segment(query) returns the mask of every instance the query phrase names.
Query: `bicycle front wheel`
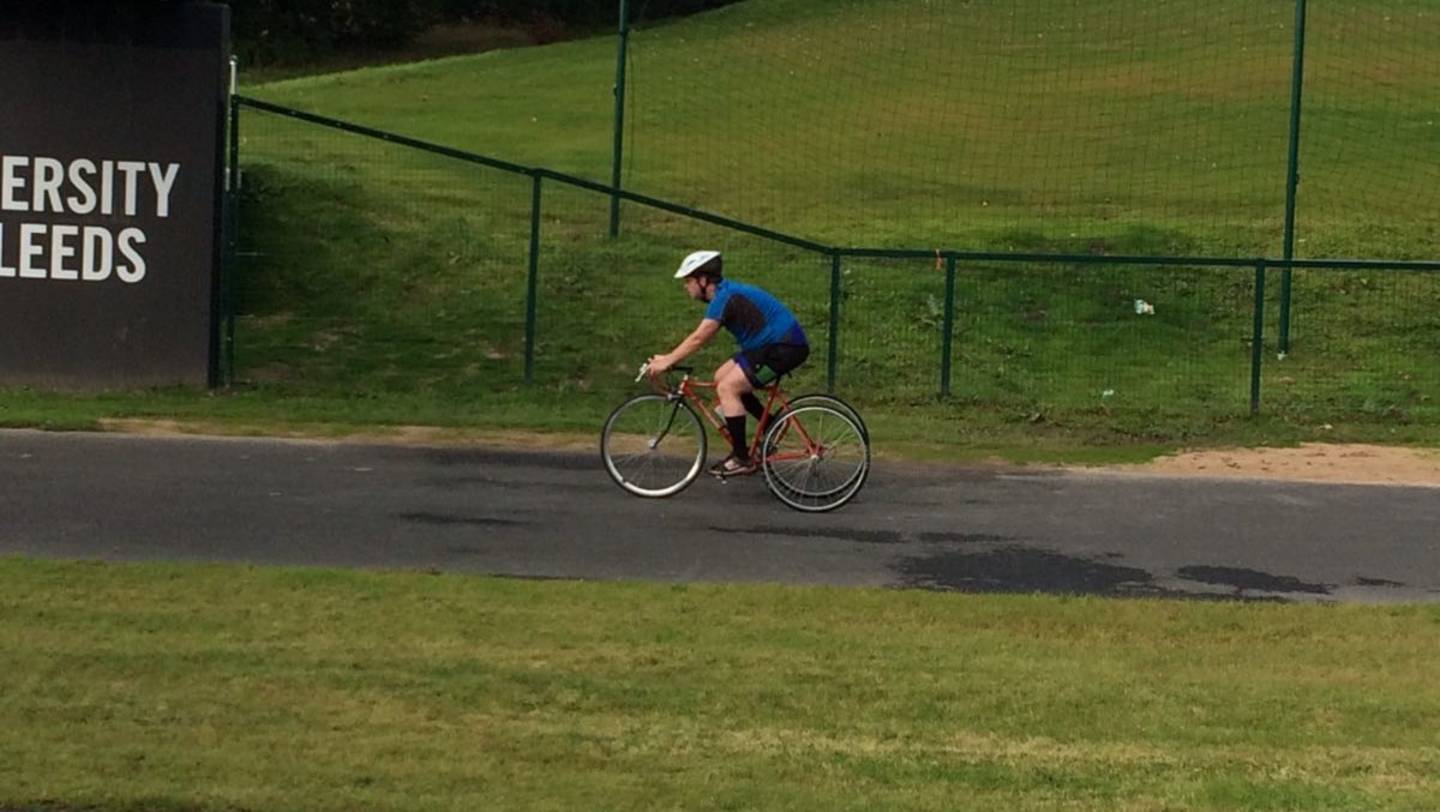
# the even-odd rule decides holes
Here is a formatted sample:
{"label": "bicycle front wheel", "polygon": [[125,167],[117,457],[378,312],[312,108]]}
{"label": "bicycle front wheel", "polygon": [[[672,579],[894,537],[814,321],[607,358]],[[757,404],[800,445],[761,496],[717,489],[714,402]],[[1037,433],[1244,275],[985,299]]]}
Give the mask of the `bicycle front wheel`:
{"label": "bicycle front wheel", "polygon": [[813,405],[790,410],[781,416],[767,433],[763,445],[763,468],[768,485],[775,496],[792,508],[808,512],[821,512],[835,509],[852,499],[864,484],[870,463],[869,440],[859,424],[849,415],[828,405]]}
{"label": "bicycle front wheel", "polygon": [[656,394],[643,394],[627,400],[615,409],[605,422],[601,438],[601,455],[607,472],[620,487],[633,494],[645,497],[667,497],[681,491],[697,478],[703,466],[707,449],[704,425],[685,401]]}

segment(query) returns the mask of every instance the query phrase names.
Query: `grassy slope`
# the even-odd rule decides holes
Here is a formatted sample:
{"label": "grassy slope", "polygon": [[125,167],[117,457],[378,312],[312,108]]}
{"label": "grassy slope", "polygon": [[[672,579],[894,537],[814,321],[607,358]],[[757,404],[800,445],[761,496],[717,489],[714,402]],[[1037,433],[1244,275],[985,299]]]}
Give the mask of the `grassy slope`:
{"label": "grassy slope", "polygon": [[[632,47],[629,186],[796,233],[843,244],[992,246],[1014,231],[1065,241],[1078,229],[1076,245],[1138,229],[1168,234],[1175,248],[1219,255],[1278,254],[1283,209],[1292,41],[1290,8],[1233,2],[1056,9],[1047,3],[970,5],[961,12],[906,0],[860,3],[777,0],[745,3],[635,34]],[[1416,210],[1417,195],[1434,202],[1433,170],[1415,159],[1435,147],[1436,61],[1440,18],[1380,0],[1316,10],[1310,22],[1301,236],[1322,243],[1325,255],[1431,256],[1440,216],[1433,205]],[[604,180],[610,175],[614,38],[272,84],[255,90],[265,98],[520,161]],[[1365,206],[1342,205],[1357,193],[1363,193]]]}
{"label": "grassy slope", "polygon": [[[1281,196],[1289,37],[1283,13],[1249,4],[1027,15],[985,5],[942,15],[933,4],[750,2],[635,34],[628,186],[834,242],[1148,253],[1275,252]],[[96,414],[175,414],[222,420],[520,426],[588,432],[630,385],[628,373],[646,353],[667,349],[698,315],[663,278],[678,256],[699,243],[724,248],[737,276],[774,287],[795,305],[819,347],[828,344],[828,260],[628,206],[622,240],[606,241],[603,197],[545,186],[535,387],[522,387],[530,181],[247,112],[242,149],[247,175],[239,291],[238,390],[199,402],[177,393],[88,401],[22,395],[0,401],[0,420],[82,425]],[[848,263],[837,355],[840,392],[861,403],[892,449],[908,442],[931,453],[1069,457],[1104,446],[1125,457],[1179,444],[1295,441],[1337,423],[1344,438],[1432,442],[1440,391],[1432,281],[1412,275],[1298,274],[1297,353],[1265,370],[1266,421],[1248,421],[1250,271],[972,266],[959,269],[951,402],[938,404],[944,278],[925,260]],[[601,179],[608,178],[614,39],[599,39],[285,81],[245,89],[259,97],[444,143]],[[1406,185],[1392,168],[1434,138],[1425,126],[1383,130],[1399,99],[1421,106],[1434,94],[1432,21],[1422,15],[1387,35],[1385,93],[1351,82],[1322,25],[1315,29],[1316,144],[1349,144],[1337,164],[1367,196],[1323,230],[1332,253],[1412,254],[1431,247],[1436,206],[1416,205],[1426,166]],[[823,386],[827,356],[818,352],[798,388]],[[1277,274],[1272,273],[1265,357],[1273,359]],[[1307,165],[1307,183],[1322,189],[1331,176],[1323,155]],[[1158,304],[1155,318],[1137,320],[1129,304],[1138,297]],[[1062,60],[1035,69],[1037,52]],[[1420,219],[1398,225],[1396,210]]]}

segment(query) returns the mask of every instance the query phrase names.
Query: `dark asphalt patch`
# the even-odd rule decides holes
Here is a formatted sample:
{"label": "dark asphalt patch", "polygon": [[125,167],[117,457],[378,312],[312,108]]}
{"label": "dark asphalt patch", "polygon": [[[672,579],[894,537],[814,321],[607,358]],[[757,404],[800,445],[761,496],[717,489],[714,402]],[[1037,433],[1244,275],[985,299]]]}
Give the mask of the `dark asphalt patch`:
{"label": "dark asphalt patch", "polygon": [[[1046,550],[1011,545],[981,552],[953,551],[932,555],[903,558],[894,568],[901,579],[901,587],[976,593],[1039,593],[1085,595],[1121,598],[1166,598],[1196,600],[1240,600],[1250,602],[1284,602],[1280,597],[1176,590],[1157,585],[1151,574],[1142,569],[1103,563],[1092,558],[1067,556]],[[1101,558],[1112,558],[1114,554],[1106,553]]]}
{"label": "dark asphalt patch", "polygon": [[1184,566],[1175,571],[1180,578],[1199,582],[1232,587],[1239,590],[1320,594],[1331,594],[1331,585],[1308,583],[1290,576],[1280,576],[1249,569],[1207,566]]}
{"label": "dark asphalt patch", "polygon": [[408,521],[433,526],[479,526],[483,527],[504,526],[522,526],[530,523],[516,520],[490,517],[470,517],[414,512],[410,513],[399,514],[398,518]]}
{"label": "dark asphalt patch", "polygon": [[946,543],[1001,543],[1017,541],[1015,537],[978,533],[973,534],[949,532],[923,532],[916,534],[907,534],[895,531],[881,530],[853,530],[849,529],[770,526],[762,526],[735,529],[711,526],[710,530],[725,533],[783,536],[812,539],[827,539],[872,544],[897,544],[916,541],[929,544]]}
{"label": "dark asphalt patch", "polygon": [[931,532],[923,532],[919,536],[920,541],[928,543],[1004,543],[1018,541],[1016,537],[979,533]]}
{"label": "dark asphalt patch", "polygon": [[1407,586],[1407,584],[1396,581],[1384,579],[1363,577],[1356,577],[1355,584],[1359,586],[1388,587],[1402,588]]}
{"label": "dark asphalt patch", "polygon": [[903,558],[894,568],[906,587],[985,593],[1021,593],[1042,592],[1095,595],[1136,595],[1157,593],[1152,577],[1146,570],[1103,563],[1088,559],[1062,555],[1051,551],[1017,546],[1005,546],[994,549],[981,551],[949,551],[933,555]]}

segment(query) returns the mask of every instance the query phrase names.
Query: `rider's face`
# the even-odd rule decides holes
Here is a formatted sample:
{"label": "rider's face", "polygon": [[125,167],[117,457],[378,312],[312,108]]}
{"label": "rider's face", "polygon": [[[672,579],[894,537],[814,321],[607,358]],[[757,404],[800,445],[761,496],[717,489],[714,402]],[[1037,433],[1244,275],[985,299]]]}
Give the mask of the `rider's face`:
{"label": "rider's face", "polygon": [[699,276],[693,275],[685,278],[685,290],[690,297],[697,300],[705,301],[705,286],[700,280]]}

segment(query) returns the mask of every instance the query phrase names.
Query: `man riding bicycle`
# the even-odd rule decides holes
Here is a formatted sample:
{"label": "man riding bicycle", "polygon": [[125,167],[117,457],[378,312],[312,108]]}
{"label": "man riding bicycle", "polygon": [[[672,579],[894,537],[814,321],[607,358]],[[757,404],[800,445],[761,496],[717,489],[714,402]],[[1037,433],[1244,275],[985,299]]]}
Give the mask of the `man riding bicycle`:
{"label": "man riding bicycle", "polygon": [[686,294],[709,305],[698,327],[669,353],[649,358],[649,374],[660,375],[706,345],[722,327],[733,333],[741,350],[717,369],[713,378],[732,445],[732,453],[709,470],[712,474],[723,477],[754,473],[758,464],[749,458],[746,439],[746,412],[760,420],[765,408],[753,393],[801,365],[810,353],[805,333],[791,311],[773,295],[759,287],[724,279],[721,253],[707,250],[689,253],[673,276],[684,281]]}

